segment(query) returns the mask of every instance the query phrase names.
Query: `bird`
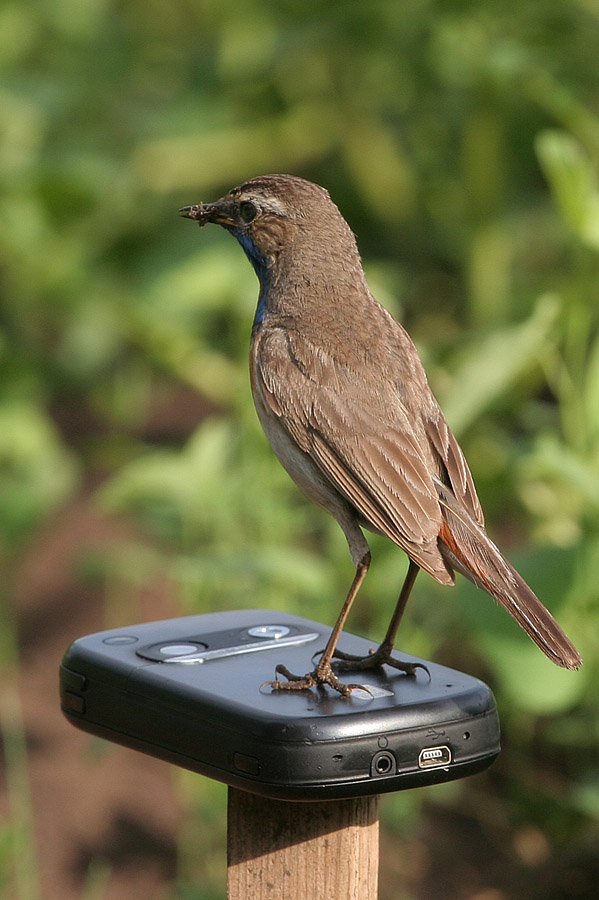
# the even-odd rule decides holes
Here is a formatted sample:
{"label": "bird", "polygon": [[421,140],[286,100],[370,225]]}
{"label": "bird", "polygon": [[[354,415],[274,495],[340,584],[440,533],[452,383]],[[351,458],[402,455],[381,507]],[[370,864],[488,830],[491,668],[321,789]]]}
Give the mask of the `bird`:
{"label": "bird", "polygon": [[[398,628],[418,572],[422,569],[442,585],[453,585],[457,571],[498,601],[554,664],[575,670],[583,663],[580,655],[549,611],[486,534],[484,516],[467,461],[434,396],[416,348],[404,327],[373,297],[367,285],[355,235],[325,188],[295,175],[274,174],[255,177],[234,188],[217,201],[183,207],[178,213],[203,225],[217,223],[237,239],[259,278],[259,293],[250,340],[250,380],[257,415],[275,455],[305,495],[333,516],[345,535],[356,571],[331,634],[312,671],[300,676],[277,664],[272,690],[304,690],[324,685],[346,697],[362,685],[342,681],[338,673],[388,665],[412,677],[422,664],[399,660],[392,654]],[[388,628],[379,648],[360,658],[343,653],[336,646],[372,560],[364,529],[385,536],[407,553],[409,566]]]}

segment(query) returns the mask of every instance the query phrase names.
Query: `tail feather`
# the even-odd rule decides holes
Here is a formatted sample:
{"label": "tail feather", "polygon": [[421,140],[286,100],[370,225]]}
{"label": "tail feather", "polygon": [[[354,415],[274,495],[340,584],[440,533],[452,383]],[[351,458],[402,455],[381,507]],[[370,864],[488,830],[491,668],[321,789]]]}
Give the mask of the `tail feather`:
{"label": "tail feather", "polygon": [[443,512],[443,520],[439,536],[439,549],[447,563],[492,596],[506,609],[550,660],[559,666],[569,669],[577,669],[582,663],[582,658],[552,615],[489,538],[483,528],[476,524],[465,511],[458,509],[456,501],[444,490],[439,492]]}

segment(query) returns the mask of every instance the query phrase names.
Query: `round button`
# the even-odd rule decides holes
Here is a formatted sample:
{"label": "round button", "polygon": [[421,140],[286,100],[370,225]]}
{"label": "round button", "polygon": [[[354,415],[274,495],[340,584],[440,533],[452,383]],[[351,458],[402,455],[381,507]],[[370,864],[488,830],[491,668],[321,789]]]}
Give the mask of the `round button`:
{"label": "round button", "polygon": [[138,641],[138,639],[136,636],[123,634],[124,635],[115,635],[107,637],[103,639],[103,643],[111,645],[125,645],[134,643]]}
{"label": "round button", "polygon": [[282,625],[268,625],[255,626],[247,630],[249,635],[253,637],[272,639],[279,639],[289,634],[291,629]]}
{"label": "round button", "polygon": [[[182,656],[189,655],[197,652],[200,648],[198,644],[186,643],[178,643],[174,644],[169,644],[163,645],[158,648],[158,652],[165,657]],[[206,649],[203,646],[202,649]]]}

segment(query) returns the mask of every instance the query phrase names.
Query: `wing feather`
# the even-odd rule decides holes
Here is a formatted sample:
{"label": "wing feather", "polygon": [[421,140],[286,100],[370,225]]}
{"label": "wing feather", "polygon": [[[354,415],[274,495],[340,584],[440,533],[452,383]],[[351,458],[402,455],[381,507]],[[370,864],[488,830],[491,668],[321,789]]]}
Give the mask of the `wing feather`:
{"label": "wing feather", "polygon": [[[286,330],[270,329],[260,336],[256,356],[255,387],[299,447],[306,453],[336,490],[352,504],[361,520],[399,545],[421,566],[443,583],[453,583],[452,573],[439,551],[437,541],[442,519],[437,490],[433,481],[430,464],[413,432],[409,416],[397,392],[375,392],[358,373],[319,353],[316,379],[306,357],[315,352],[304,340]],[[382,405],[382,396],[394,402]]]}
{"label": "wing feather", "polygon": [[461,448],[439,409],[438,419],[426,421],[426,429],[428,438],[435,449],[443,465],[445,478],[443,480],[451,489],[456,500],[463,505],[474,520],[480,527],[484,526],[484,515],[477,494],[471,473]]}

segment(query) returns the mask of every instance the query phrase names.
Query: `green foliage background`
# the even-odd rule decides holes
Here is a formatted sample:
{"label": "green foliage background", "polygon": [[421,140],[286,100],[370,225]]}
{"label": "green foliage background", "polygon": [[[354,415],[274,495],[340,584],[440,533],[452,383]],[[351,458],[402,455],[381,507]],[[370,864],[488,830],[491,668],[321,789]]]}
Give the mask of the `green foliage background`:
{"label": "green foliage background", "polygon": [[[181,613],[257,605],[288,609],[332,622],[352,573],[343,538],[334,523],[304,501],[272,456],[254,416],[247,375],[247,345],[258,285],[239,247],[218,228],[201,232],[176,218],[178,206],[216,198],[241,180],[268,171],[291,171],[326,185],[358,237],[372,291],[407,325],[423,356],[434,389],[467,454],[493,535],[559,619],[586,659],[578,675],[556,670],[491,602],[462,581],[451,592],[421,577],[401,638],[409,651],[449,662],[487,678],[496,693],[504,730],[505,815],[512,824],[535,823],[557,853],[568,843],[583,846],[599,828],[597,653],[599,625],[599,78],[599,7],[594,0],[546,0],[542,3],[421,0],[356,2],[313,0],[142,0],[14,0],[0,5],[0,363],[0,519],[3,535],[0,563],[8,578],[13,560],[50,515],[75,494],[88,472],[103,472],[94,500],[104,508],[136,516],[155,549],[103,562],[108,595],[111,567],[147,570],[166,563],[181,596]],[[162,385],[189,386],[208,400],[212,413],[184,441],[148,442],[137,431]],[[350,624],[372,638],[382,634],[405,564],[399,549],[373,538],[374,565]],[[387,798],[384,818],[390,831],[412,828],[424,804],[458,803],[468,785]],[[83,405],[102,426],[102,435],[65,438],[57,423],[61,409]],[[539,760],[559,760],[557,780],[538,778]],[[181,885],[193,882],[193,860],[182,851]],[[6,623],[4,667],[16,666]],[[0,840],[10,873],[10,840]]]}

